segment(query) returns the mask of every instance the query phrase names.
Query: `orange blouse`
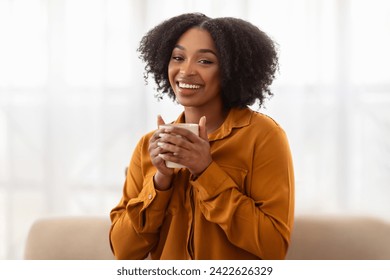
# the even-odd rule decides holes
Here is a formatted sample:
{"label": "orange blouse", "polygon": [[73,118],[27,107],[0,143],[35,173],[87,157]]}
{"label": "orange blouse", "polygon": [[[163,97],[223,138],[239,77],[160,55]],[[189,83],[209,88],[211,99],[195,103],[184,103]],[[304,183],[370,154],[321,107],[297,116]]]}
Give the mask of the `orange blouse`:
{"label": "orange blouse", "polygon": [[[265,115],[253,111],[248,109],[231,109],[224,123],[219,129],[208,135],[213,161],[209,166],[198,178],[194,179],[186,168],[175,169],[172,186],[167,192],[154,189],[153,177],[156,171],[151,162],[148,151],[148,144],[153,132],[146,134],[138,143],[132,157],[124,186],[122,198],[119,203],[111,212],[111,220],[110,243],[116,259],[143,259],[149,255],[153,259],[284,259],[289,245],[294,215],[294,177],[292,159],[287,138],[282,128],[273,120]],[[176,122],[183,122],[183,113]]]}

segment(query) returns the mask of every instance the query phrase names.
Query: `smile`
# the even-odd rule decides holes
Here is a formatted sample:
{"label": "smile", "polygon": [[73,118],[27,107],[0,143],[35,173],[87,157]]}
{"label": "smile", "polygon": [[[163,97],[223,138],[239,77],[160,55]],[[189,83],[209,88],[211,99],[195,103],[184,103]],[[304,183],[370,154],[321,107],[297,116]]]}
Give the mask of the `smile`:
{"label": "smile", "polygon": [[201,87],[198,85],[190,84],[179,82],[178,85],[180,88],[191,89],[198,89]]}

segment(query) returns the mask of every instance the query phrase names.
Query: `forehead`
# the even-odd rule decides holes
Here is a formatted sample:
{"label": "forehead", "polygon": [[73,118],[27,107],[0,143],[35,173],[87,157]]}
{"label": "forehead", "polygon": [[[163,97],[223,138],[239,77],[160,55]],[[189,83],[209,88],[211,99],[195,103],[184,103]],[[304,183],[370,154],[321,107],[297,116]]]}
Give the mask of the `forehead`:
{"label": "forehead", "polygon": [[177,42],[177,46],[178,45],[185,48],[186,50],[191,51],[196,51],[202,49],[209,49],[215,52],[216,52],[216,48],[213,40],[209,32],[206,30],[198,28],[192,28],[183,33],[182,35]]}

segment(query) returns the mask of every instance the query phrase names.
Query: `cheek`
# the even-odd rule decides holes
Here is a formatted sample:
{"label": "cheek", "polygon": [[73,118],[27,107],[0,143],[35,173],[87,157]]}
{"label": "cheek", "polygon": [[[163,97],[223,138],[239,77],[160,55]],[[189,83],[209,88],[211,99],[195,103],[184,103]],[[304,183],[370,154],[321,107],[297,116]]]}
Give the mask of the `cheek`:
{"label": "cheek", "polygon": [[220,90],[221,84],[220,74],[221,73],[217,72],[209,76],[210,85],[212,86],[214,90]]}
{"label": "cheek", "polygon": [[168,68],[168,75],[169,81],[172,87],[173,87],[174,83],[175,74],[175,70],[174,67],[172,67],[169,63]]}

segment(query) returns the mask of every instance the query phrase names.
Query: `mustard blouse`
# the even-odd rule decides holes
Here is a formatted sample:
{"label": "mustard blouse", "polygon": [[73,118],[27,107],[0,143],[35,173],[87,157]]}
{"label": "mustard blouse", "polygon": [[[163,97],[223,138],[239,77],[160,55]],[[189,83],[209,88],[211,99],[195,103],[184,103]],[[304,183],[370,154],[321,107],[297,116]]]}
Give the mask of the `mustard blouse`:
{"label": "mustard blouse", "polygon": [[[247,109],[231,109],[221,128],[208,135],[213,162],[209,166],[198,178],[193,179],[187,169],[175,169],[172,186],[167,192],[154,189],[153,179],[156,169],[151,162],[148,150],[148,144],[153,132],[146,134],[139,142],[132,156],[123,190],[123,195],[118,205],[110,213],[112,224],[110,234],[111,247],[116,259],[144,259],[149,255],[153,259],[284,259],[289,245],[294,216],[294,176],[292,158],[287,138],[282,128],[269,116]],[[183,122],[183,114],[175,122]]]}

